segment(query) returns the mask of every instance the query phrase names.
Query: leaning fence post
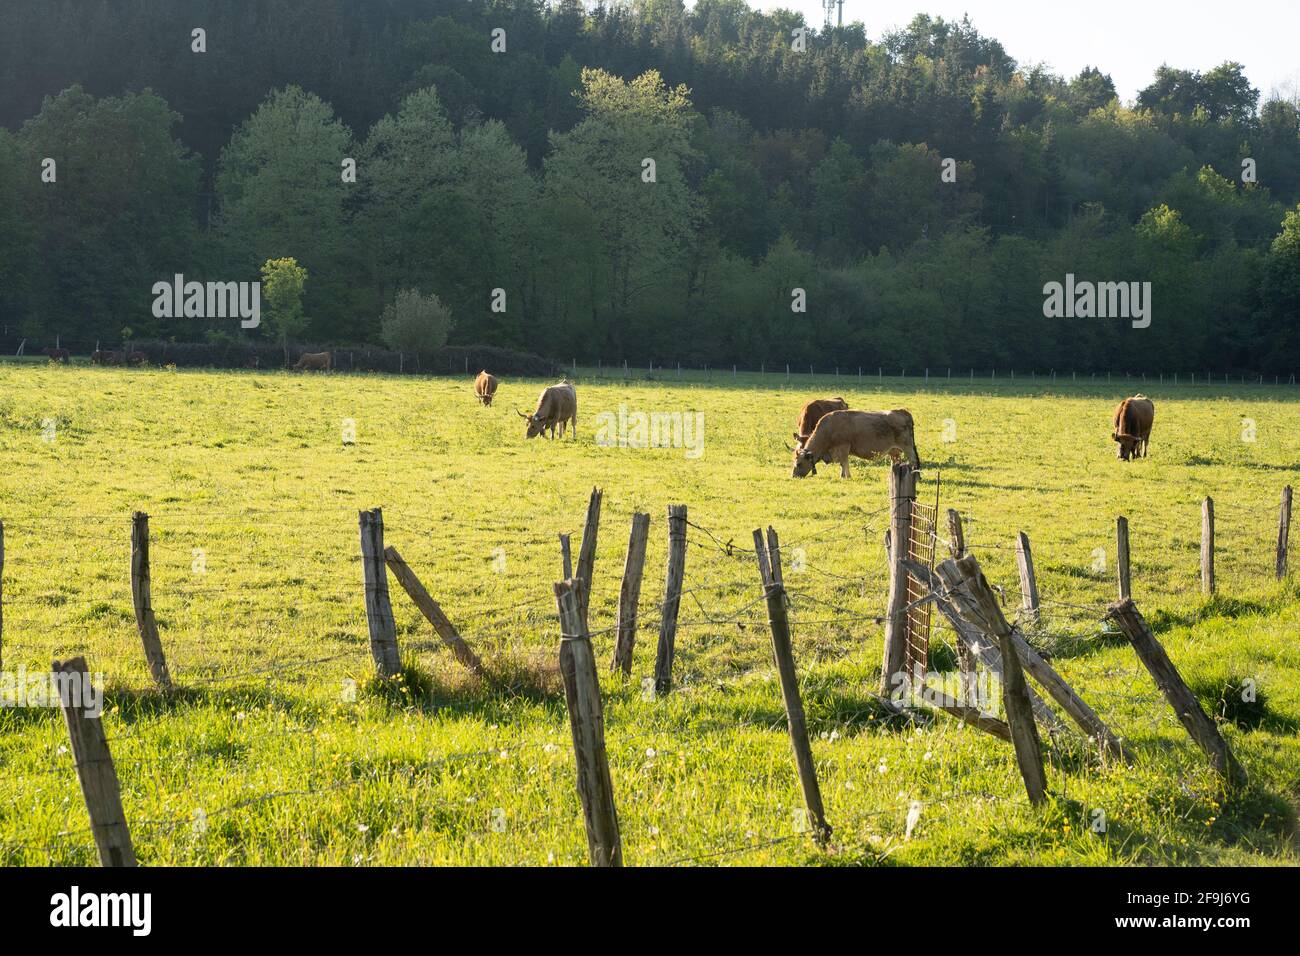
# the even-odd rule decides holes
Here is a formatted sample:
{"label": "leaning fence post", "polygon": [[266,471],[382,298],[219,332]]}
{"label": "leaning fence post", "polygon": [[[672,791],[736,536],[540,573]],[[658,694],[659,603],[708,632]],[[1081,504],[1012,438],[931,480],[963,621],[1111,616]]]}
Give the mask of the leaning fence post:
{"label": "leaning fence post", "polygon": [[400,672],[401,665],[394,619],[388,590],[386,565],[384,555],[382,509],[358,512],[366,613],[372,656],[381,677],[392,678]]}
{"label": "leaning fence post", "polygon": [[[1276,578],[1280,581],[1285,578],[1287,566],[1289,530],[1292,501],[1292,486],[1286,485],[1282,491],[1280,508],[1276,560]],[[3,564],[3,529],[0,525],[0,570]]]}
{"label": "leaning fence post", "polygon": [[638,611],[650,522],[650,514],[637,512],[633,514],[625,565],[620,593],[616,632],[616,640],[611,670],[620,670],[627,675],[631,674],[638,617]]}
{"label": "leaning fence post", "polygon": [[1024,532],[1019,532],[1016,545],[1016,554],[1022,600],[1021,603],[1026,622],[1030,624],[1038,624],[1040,617],[1040,605],[1035,572],[1029,539]]}
{"label": "leaning fence post", "polygon": [[1110,606],[1108,615],[1116,620],[1188,733],[1206,754],[1216,772],[1234,784],[1244,784],[1247,776],[1213,722],[1205,713],[1196,697],[1188,687],[1132,600],[1127,598]]}
{"label": "leaning fence post", "polygon": [[761,581],[765,588],[773,581],[773,577],[767,549],[765,545],[761,529],[754,529],[752,535],[755,547],[755,553]]}
{"label": "leaning fence post", "polygon": [[593,487],[589,501],[575,575],[585,583],[579,595],[580,610],[584,624],[588,622],[588,611],[590,598],[593,588],[593,579],[598,530],[603,493],[601,489]]}
{"label": "leaning fence post", "polygon": [[664,600],[661,606],[661,621],[655,668],[655,688],[657,694],[666,694],[671,690],[676,628],[682,588],[686,555],[687,505],[669,505],[668,512],[669,548],[666,572]]}
{"label": "leaning fence post", "polygon": [[1119,516],[1116,521],[1118,591],[1120,600],[1131,598],[1130,558],[1128,525],[1127,517]]}
{"label": "leaning fence post", "polygon": [[891,504],[889,579],[881,679],[880,696],[888,698],[894,690],[895,675],[905,671],[908,635],[908,623],[906,614],[908,573],[903,564],[908,555],[908,544],[911,539],[912,506],[916,493],[916,473],[907,462],[892,465],[889,476],[889,492]]}
{"label": "leaning fence post", "polygon": [[480,677],[489,678],[479,658],[464,640],[443,611],[437,601],[433,599],[415,573],[392,546],[385,548],[384,555],[386,564],[413,602],[461,664]]}
{"label": "leaning fence post", "polygon": [[604,737],[603,715],[598,677],[589,635],[581,617],[579,592],[584,586],[580,579],[569,579],[554,586],[561,627],[559,662],[572,734],[579,796],[582,804],[591,865],[596,866],[622,866],[621,840]]}
{"label": "leaning fence post", "polygon": [[777,533],[771,525],[767,527],[767,549],[769,557],[771,580],[775,583],[783,586],[783,573],[781,552]]}
{"label": "leaning fence post", "polygon": [[80,787],[86,804],[101,865],[116,867],[135,867],[137,862],[121,801],[119,782],[103,730],[100,715],[89,715],[79,699],[90,685],[90,675],[84,657],[78,657],[64,662],[54,661],[52,666]]}
{"label": "leaning fence post", "polygon": [[131,584],[134,612],[146,659],[153,680],[162,691],[170,692],[173,688],[161,642],[151,601],[151,590],[149,544],[149,524],[148,515],[142,512],[134,512],[132,520]]}
{"label": "leaning fence post", "polygon": [[1208,496],[1203,500],[1202,513],[1201,566],[1201,575],[1202,593],[1212,596],[1215,592],[1214,547],[1214,507],[1212,498]]}
{"label": "leaning fence post", "polygon": [[960,559],[948,559],[934,569],[945,585],[950,599],[971,623],[975,623],[982,632],[996,637],[1001,653],[1003,699],[1007,722],[1010,727],[1018,764],[1031,804],[1043,803],[1046,798],[1046,780],[1041,749],[1028,688],[1014,639],[1014,632],[1003,615],[996,598],[980,570],[978,562],[972,554]]}
{"label": "leaning fence post", "polygon": [[[787,717],[788,729],[804,800],[805,810],[817,844],[826,844],[832,829],[827,824],[807,729],[806,717],[799,690],[797,672],[793,655],[787,608],[787,595],[781,583],[772,577],[771,563],[759,558],[760,573],[765,573],[764,588],[772,639],[772,646]],[[755,530],[756,550],[762,554],[765,550],[760,532]]]}

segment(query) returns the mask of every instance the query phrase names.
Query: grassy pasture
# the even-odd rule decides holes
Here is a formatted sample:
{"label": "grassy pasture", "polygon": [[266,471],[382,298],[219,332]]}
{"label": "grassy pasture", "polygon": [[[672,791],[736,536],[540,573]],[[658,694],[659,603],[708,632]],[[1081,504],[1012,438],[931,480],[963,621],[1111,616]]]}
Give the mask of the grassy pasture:
{"label": "grassy pasture", "polygon": [[[1300,470],[1300,406],[1297,389],[1081,383],[871,381],[743,376],[624,382],[579,373],[579,440],[526,442],[513,406],[529,409],[543,382],[504,380],[492,409],[475,405],[469,379],[105,369],[0,363],[0,518],[6,525],[3,662],[9,673],[83,652],[109,688],[105,720],[140,861],[151,864],[577,864],[587,857],[564,709],[551,669],[559,639],[550,584],[561,574],[556,534],[571,532],[576,553],[590,486],[606,490],[590,618],[598,660],[606,664],[631,512],[646,509],[653,518],[633,678],[602,674],[607,740],[629,864],[1068,864],[1295,863],[1300,766],[1300,590],[1271,578],[1279,492]],[[1080,743],[1049,748],[1050,807],[1030,810],[1008,746],[937,715],[899,725],[876,706],[882,629],[867,619],[884,608],[885,467],[856,461],[847,482],[831,467],[794,482],[785,445],[804,399],[840,393],[856,408],[908,407],[916,418],[926,497],[965,514],[968,545],[1015,606],[1014,532],[1030,534],[1046,608],[1033,640],[1136,753],[1135,766],[1100,766]],[[0,864],[89,864],[95,854],[57,710],[0,709]],[[1248,790],[1227,799],[1130,649],[1099,624],[1114,589],[1114,516],[1129,517],[1135,598],[1184,675],[1211,702],[1224,686],[1255,680],[1260,702],[1231,712],[1223,731],[1252,777]],[[410,684],[381,694],[373,690],[361,590],[356,511],[382,505],[388,544],[397,547],[488,665],[519,680],[517,694],[494,693],[466,678],[394,581],[390,586]],[[824,853],[793,828],[799,792],[770,654],[749,532],[772,523],[807,569],[788,572],[795,646],[834,846]],[[646,700],[640,682],[652,669],[666,546],[666,506],[688,504],[691,528],[673,696]],[[151,514],[154,603],[179,696],[167,702],[152,694],[131,612],[128,565],[131,511]],[[598,447],[597,412],[705,412],[705,451]],[[1117,463],[1108,420],[1118,398],[1143,388],[1158,404],[1149,460]],[[1208,493],[1217,501],[1219,598],[1198,595],[1199,500]],[[904,823],[914,800],[923,810],[909,840]],[[344,419],[355,422],[356,444],[341,442]]]}

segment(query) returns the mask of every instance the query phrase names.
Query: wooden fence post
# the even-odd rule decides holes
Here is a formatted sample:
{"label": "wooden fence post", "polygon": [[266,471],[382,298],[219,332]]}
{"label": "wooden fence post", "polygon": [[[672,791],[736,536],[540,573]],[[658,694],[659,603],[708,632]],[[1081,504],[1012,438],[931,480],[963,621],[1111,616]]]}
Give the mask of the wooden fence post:
{"label": "wooden fence post", "polygon": [[458,661],[478,676],[489,679],[481,661],[460,635],[443,611],[437,601],[433,599],[415,573],[394,548],[390,546],[385,548],[384,555],[386,564],[416,606],[433,627],[436,633],[451,650]]}
{"label": "wooden fence post", "polygon": [[383,532],[382,509],[358,512],[366,613],[372,657],[382,678],[392,678],[400,672],[401,666],[394,619],[388,589]]}
{"label": "wooden fence post", "polygon": [[635,512],[633,516],[620,594],[616,631],[616,640],[611,670],[620,670],[627,675],[631,675],[638,618],[638,611],[650,523],[650,514]]}
{"label": "wooden fence post", "polygon": [[669,548],[666,572],[664,600],[661,606],[661,619],[655,669],[655,686],[657,694],[666,694],[671,690],[676,628],[682,588],[686,555],[687,505],[669,505],[668,512]]}
{"label": "wooden fence post", "polygon": [[[1288,553],[1289,526],[1291,517],[1292,495],[1292,487],[1288,485],[1282,489],[1276,559],[1276,574],[1277,580],[1282,581],[1286,576]],[[0,525],[0,569],[3,563],[3,529]]]}
{"label": "wooden fence post", "polygon": [[782,559],[778,536],[772,525],[767,527],[767,550],[769,558],[771,577],[772,582],[783,586],[783,578]]}
{"label": "wooden fence post", "polygon": [[166,693],[173,689],[151,601],[151,592],[148,515],[142,512],[135,512],[132,519],[131,586],[135,617],[147,664],[155,684]]}
{"label": "wooden fence post", "polygon": [[1131,597],[1130,558],[1128,524],[1126,516],[1119,516],[1116,520],[1117,562],[1118,586],[1119,597],[1121,601]]}
{"label": "wooden fence post", "polygon": [[118,779],[99,716],[89,716],[78,697],[90,684],[90,675],[84,657],[79,657],[63,662],[53,661],[52,671],[59,690],[60,704],[67,728],[78,780],[86,804],[101,865],[115,867],[135,867],[137,862],[121,801]]}
{"label": "wooden fence post", "polygon": [[907,462],[892,465],[889,475],[889,491],[891,507],[889,578],[880,696],[890,698],[894,688],[895,675],[905,671],[908,633],[908,623],[905,611],[907,603],[907,572],[902,564],[908,555],[908,543],[911,539],[911,525],[912,507],[916,493],[916,473]]}
{"label": "wooden fence post", "polygon": [[559,534],[559,538],[562,558],[562,565],[565,581],[574,576],[573,573],[570,536],[567,534]]}
{"label": "wooden fence post", "polygon": [[764,588],[773,582],[772,571],[767,550],[764,541],[761,529],[754,529],[752,533],[755,549],[755,553],[761,581]]}
{"label": "wooden fence post", "polygon": [[1214,508],[1212,498],[1207,496],[1203,501],[1202,512],[1201,561],[1201,575],[1202,593],[1212,596],[1215,592],[1214,546]]}
{"label": "wooden fence post", "polygon": [[1031,804],[1040,804],[1046,800],[1046,781],[1040,742],[1027,686],[1013,637],[1013,630],[1004,617],[993,592],[983,575],[973,555],[958,560],[948,559],[936,568],[936,573],[945,583],[948,595],[966,619],[977,625],[982,632],[996,637],[1001,650],[1003,698],[1007,721],[1010,727],[1017,761]]}
{"label": "wooden fence post", "polygon": [[577,776],[577,787],[583,810],[591,865],[596,866],[623,866],[621,840],[604,737],[603,714],[598,677],[588,631],[581,617],[579,592],[585,586],[580,579],[569,579],[554,586],[561,627],[559,662],[571,728]]}
{"label": "wooden fence post", "polygon": [[760,573],[764,575],[764,588],[772,639],[772,644],[787,720],[789,733],[809,824],[818,845],[825,845],[832,829],[827,824],[807,729],[806,717],[799,690],[797,671],[793,655],[787,607],[787,596],[782,584],[772,576],[772,566],[760,532],[755,530],[756,551],[769,559],[759,558]]}
{"label": "wooden fence post", "polygon": [[1027,624],[1036,625],[1040,619],[1040,605],[1033,559],[1029,539],[1023,531],[1018,533],[1016,548],[1016,555],[1019,574],[1022,610]]}
{"label": "wooden fence post", "polygon": [[950,555],[954,558],[964,557],[965,551],[964,534],[963,525],[960,513],[955,509],[950,508],[947,512],[947,521]]}
{"label": "wooden fence post", "polygon": [[588,611],[590,598],[593,588],[594,565],[597,545],[597,539],[603,493],[601,489],[593,487],[589,501],[575,574],[585,584],[580,591],[580,610],[585,626],[588,621]]}
{"label": "wooden fence post", "polygon": [[1192,738],[1207,755],[1216,772],[1234,784],[1245,784],[1246,774],[1211,719],[1205,713],[1196,697],[1188,687],[1132,600],[1128,599],[1111,605],[1108,615],[1117,621],[1157,685]]}

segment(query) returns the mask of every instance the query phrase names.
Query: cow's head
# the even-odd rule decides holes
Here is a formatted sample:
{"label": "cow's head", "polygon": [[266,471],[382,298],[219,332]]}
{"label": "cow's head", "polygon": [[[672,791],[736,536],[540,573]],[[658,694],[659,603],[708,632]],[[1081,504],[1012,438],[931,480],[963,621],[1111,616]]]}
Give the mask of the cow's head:
{"label": "cow's head", "polygon": [[801,445],[792,450],[794,455],[792,477],[801,478],[811,474],[816,474],[816,458],[811,451],[807,450]]}
{"label": "cow's head", "polygon": [[1112,432],[1112,439],[1118,443],[1117,450],[1117,458],[1124,461],[1130,460],[1134,456],[1138,440],[1135,436]]}
{"label": "cow's head", "polygon": [[527,424],[526,438],[530,439],[541,434],[546,426],[545,421],[532,414],[526,414],[516,408],[517,414],[524,418]]}

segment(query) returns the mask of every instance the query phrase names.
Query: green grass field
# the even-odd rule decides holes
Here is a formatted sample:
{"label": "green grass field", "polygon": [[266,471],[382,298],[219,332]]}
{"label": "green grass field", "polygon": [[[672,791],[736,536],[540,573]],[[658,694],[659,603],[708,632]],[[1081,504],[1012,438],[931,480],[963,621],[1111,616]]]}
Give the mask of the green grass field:
{"label": "green grass field", "polygon": [[[1300,777],[1300,589],[1272,578],[1279,492],[1300,470],[1300,391],[1293,387],[1166,387],[1153,383],[934,382],[754,377],[624,382],[579,375],[579,440],[526,442],[513,406],[530,409],[543,382],[505,379],[491,409],[474,403],[469,379],[70,368],[0,364],[0,518],[5,524],[3,666],[8,673],[83,653],[108,686],[105,720],[137,852],[144,864],[583,864],[587,857],[567,720],[553,671],[559,637],[551,584],[561,576],[557,533],[572,533],[575,555],[591,486],[605,489],[590,619],[602,680],[609,756],[628,864],[1294,864]],[[831,467],[795,482],[786,445],[803,400],[838,393],[856,408],[909,408],[925,470],[921,496],[964,513],[968,546],[1015,607],[1014,533],[1025,530],[1034,546],[1044,619],[1029,637],[1135,752],[1135,765],[1101,765],[1079,739],[1047,747],[1050,805],[1030,809],[1009,746],[938,713],[892,718],[877,703],[885,587],[886,467],[855,461],[850,481]],[[58,710],[0,709],[0,864],[91,864],[97,861]],[[1104,605],[1114,597],[1114,517],[1130,518],[1135,598],[1181,672],[1211,706],[1220,689],[1253,680],[1259,698],[1220,724],[1252,782],[1226,795],[1129,647],[1103,627]],[[403,688],[375,689],[363,606],[356,512],[382,505],[387,535],[475,649],[515,690],[494,692],[465,675],[394,581],[389,585],[410,681]],[[787,567],[796,654],[833,844],[823,851],[795,827],[800,796],[770,650],[750,532],[771,523],[805,567]],[[648,699],[664,573],[667,505],[688,504],[691,527],[673,694]],[[151,514],[154,604],[178,694],[169,701],[151,692],[128,589],[131,511]],[[598,446],[596,415],[628,410],[706,413],[703,453]],[[653,515],[633,679],[606,672],[631,513]],[[1117,462],[1108,419],[1118,399],[1143,388],[1158,405],[1149,460]],[[1200,499],[1216,500],[1219,597],[1199,596]],[[936,630],[934,662],[950,663],[951,631]],[[922,810],[909,839],[904,822],[915,801]],[[346,419],[355,423],[356,444],[341,441]]]}

